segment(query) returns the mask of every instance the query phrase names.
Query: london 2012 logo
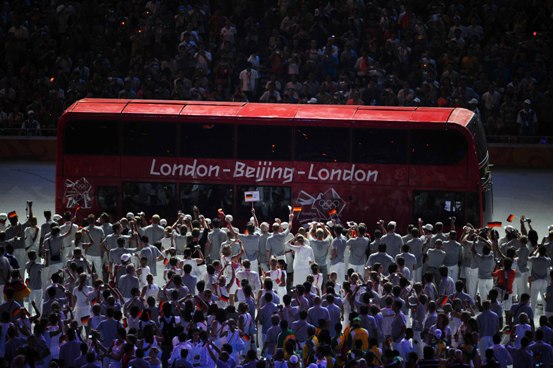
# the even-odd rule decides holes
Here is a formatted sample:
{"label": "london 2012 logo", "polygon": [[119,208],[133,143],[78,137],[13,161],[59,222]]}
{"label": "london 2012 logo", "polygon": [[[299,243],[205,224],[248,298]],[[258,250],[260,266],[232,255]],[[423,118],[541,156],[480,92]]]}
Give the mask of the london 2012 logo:
{"label": "london 2012 logo", "polygon": [[295,205],[302,208],[298,216],[298,218],[301,224],[305,224],[314,221],[324,221],[332,219],[339,219],[342,212],[346,208],[346,203],[334,189],[332,187],[323,193],[319,192],[318,194],[312,195],[302,190],[299,194]]}
{"label": "london 2012 logo", "polygon": [[74,181],[66,179],[64,184],[65,188],[64,196],[67,208],[75,208],[78,206],[81,208],[91,208],[91,193],[92,186],[86,178],[83,177],[79,179]]}

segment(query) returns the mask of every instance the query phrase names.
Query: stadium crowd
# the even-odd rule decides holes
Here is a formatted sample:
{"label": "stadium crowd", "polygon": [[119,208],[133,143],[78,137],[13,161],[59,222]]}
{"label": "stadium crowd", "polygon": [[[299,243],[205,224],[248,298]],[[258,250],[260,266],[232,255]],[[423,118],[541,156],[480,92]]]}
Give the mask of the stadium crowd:
{"label": "stadium crowd", "polygon": [[293,103],[355,104],[389,106],[458,106],[472,109],[481,115],[489,135],[553,135],[551,84],[551,64],[552,4],[547,1],[487,1],[467,2],[355,0],[340,1],[238,0],[151,1],[29,0],[25,1],[4,1],[0,7],[0,127],[6,135],[18,130],[29,135],[47,133],[39,128],[54,129],[62,110],[83,97],[278,102]]}
{"label": "stadium crowd", "polygon": [[15,211],[0,214],[0,286],[3,292],[0,303],[0,367],[116,367],[293,367],[316,368],[347,367],[549,367],[553,362],[553,286],[551,264],[553,248],[553,224],[543,240],[523,215],[518,228],[506,225],[501,237],[495,227],[476,229],[470,223],[460,227],[455,218],[446,223],[408,225],[406,234],[399,234],[396,222],[380,220],[375,230],[362,223],[313,222],[296,230],[293,210],[287,219],[260,223],[253,208],[250,221],[240,230],[221,209],[210,220],[195,206],[191,214],[178,213],[173,224],[155,214],[129,213],[112,223],[109,213],[89,214],[77,224],[76,213],[53,214],[47,211],[42,225],[32,211],[32,202],[28,202],[28,216],[22,223]]}

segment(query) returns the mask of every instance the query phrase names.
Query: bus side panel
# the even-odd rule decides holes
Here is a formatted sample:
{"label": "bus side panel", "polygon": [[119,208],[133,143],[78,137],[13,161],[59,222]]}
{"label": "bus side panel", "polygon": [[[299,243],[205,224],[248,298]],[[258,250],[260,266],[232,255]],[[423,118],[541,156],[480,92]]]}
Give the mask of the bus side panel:
{"label": "bus side panel", "polygon": [[359,184],[349,185],[327,185],[304,184],[293,186],[293,206],[296,211],[296,218],[300,225],[306,225],[313,221],[327,222],[331,219],[344,224],[348,221],[365,222],[371,232],[376,226],[376,222],[381,219],[388,221],[393,220],[397,222],[399,229],[406,229],[408,223],[410,223],[412,207],[412,193],[407,187],[393,186],[386,186],[378,187]]}
{"label": "bus side panel", "polygon": [[64,170],[63,175],[68,176],[80,176],[119,177],[121,168],[121,159],[117,156],[78,156],[78,157],[67,155],[64,158]]}
{"label": "bus side panel", "polygon": [[439,188],[462,187],[468,185],[467,165],[467,161],[466,159],[455,165],[429,166],[417,165],[419,166],[411,165],[409,168],[409,185],[412,187],[427,186],[430,184],[434,187]]}

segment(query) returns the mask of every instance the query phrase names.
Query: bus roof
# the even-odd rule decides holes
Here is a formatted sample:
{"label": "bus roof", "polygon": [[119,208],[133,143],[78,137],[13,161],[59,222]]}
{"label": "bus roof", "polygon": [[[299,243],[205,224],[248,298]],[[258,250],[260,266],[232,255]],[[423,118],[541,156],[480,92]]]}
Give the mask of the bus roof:
{"label": "bus roof", "polygon": [[96,99],[88,98],[77,101],[70,106],[65,112],[70,113],[119,114],[135,114],[165,116],[209,116],[266,119],[346,120],[366,121],[401,122],[442,123],[451,122],[465,127],[474,115],[472,111],[460,108],[399,107],[391,107],[348,105],[292,104],[249,103],[239,102],[155,100]]}

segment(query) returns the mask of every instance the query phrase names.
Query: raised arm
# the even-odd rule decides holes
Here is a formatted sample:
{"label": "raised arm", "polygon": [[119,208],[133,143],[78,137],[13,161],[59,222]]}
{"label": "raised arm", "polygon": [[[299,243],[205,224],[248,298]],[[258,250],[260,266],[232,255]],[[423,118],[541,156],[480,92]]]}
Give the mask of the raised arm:
{"label": "raised arm", "polygon": [[251,213],[254,220],[254,224],[255,228],[259,228],[259,222],[255,213],[255,210],[252,206]]}

